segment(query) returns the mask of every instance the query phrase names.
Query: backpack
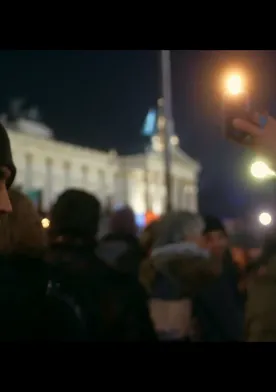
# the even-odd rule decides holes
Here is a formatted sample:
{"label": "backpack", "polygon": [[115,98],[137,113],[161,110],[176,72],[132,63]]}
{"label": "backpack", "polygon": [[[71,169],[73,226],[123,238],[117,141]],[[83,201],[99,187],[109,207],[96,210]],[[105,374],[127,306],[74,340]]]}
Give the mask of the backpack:
{"label": "backpack", "polygon": [[[65,336],[60,336],[61,339],[65,338],[67,340],[87,340],[88,336],[85,315],[84,309],[82,307],[78,302],[75,295],[66,291],[62,290],[61,285],[52,280],[48,282],[46,297],[47,304],[46,307],[50,308],[50,314],[53,315],[56,313],[63,314],[62,317],[66,322],[69,328],[72,332]],[[56,334],[54,331],[54,335]]]}

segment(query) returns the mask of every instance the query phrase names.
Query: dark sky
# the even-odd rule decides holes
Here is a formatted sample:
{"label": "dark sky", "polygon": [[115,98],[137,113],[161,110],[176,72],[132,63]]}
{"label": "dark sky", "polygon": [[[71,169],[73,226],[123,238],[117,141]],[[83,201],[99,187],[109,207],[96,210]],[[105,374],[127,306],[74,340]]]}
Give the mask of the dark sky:
{"label": "dark sky", "polygon": [[[93,147],[108,149],[114,147],[121,152],[136,152],[142,149],[143,141],[140,132],[143,121],[149,108],[154,106],[160,92],[159,82],[160,78],[159,54],[157,50],[94,51],[90,50],[24,50],[0,51],[0,110],[5,111],[10,100],[15,97],[23,97],[31,104],[39,107],[43,121],[53,129],[57,138],[63,140]],[[176,131],[181,141],[182,148],[193,157],[199,160],[203,167],[200,185],[200,204],[203,212],[214,213],[225,216],[239,215],[252,203],[259,203],[260,186],[248,179],[247,165],[251,158],[249,154],[224,140],[221,134],[220,119],[220,104],[219,75],[224,68],[235,66],[242,67],[248,75],[252,92],[258,99],[258,104],[269,108],[276,116],[276,51],[206,51],[176,50],[172,52],[173,104]],[[262,194],[266,186],[262,185]]]}

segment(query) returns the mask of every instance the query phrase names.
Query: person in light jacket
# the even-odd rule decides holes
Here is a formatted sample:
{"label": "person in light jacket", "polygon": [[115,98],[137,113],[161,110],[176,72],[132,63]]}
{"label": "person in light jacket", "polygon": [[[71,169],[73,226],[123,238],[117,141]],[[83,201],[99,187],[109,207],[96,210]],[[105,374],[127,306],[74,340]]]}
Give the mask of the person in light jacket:
{"label": "person in light jacket", "polygon": [[220,265],[219,261],[210,257],[208,251],[203,248],[202,232],[204,223],[200,216],[189,212],[177,211],[166,215],[159,221],[157,237],[150,256],[148,262],[155,274],[149,274],[150,281],[146,283],[150,296],[149,305],[151,317],[160,340],[185,341],[190,341],[192,330],[192,298],[200,289],[211,282],[220,273]]}

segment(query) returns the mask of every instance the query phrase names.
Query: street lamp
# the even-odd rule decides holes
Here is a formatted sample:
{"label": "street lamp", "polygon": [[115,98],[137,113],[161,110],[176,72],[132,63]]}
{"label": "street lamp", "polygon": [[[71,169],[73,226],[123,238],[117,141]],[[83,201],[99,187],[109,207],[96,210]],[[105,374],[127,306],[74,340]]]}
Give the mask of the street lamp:
{"label": "street lamp", "polygon": [[241,76],[242,75],[236,74],[231,74],[233,75],[229,75],[226,80],[226,92],[232,95],[236,95],[240,94],[244,92],[244,82]]}
{"label": "street lamp", "polygon": [[238,95],[242,95],[246,93],[246,79],[242,72],[238,71],[233,71],[227,73],[223,75],[222,80],[222,86],[224,94],[225,95],[231,95],[233,96]]}
{"label": "street lamp", "polygon": [[269,213],[265,212],[262,212],[259,216],[259,221],[261,225],[265,226],[269,226],[272,222],[272,217]]}
{"label": "street lamp", "polygon": [[48,229],[50,226],[50,220],[48,218],[44,218],[41,220],[41,224],[44,229]]}
{"label": "street lamp", "polygon": [[257,179],[265,179],[270,177],[275,176],[275,172],[271,170],[267,164],[265,162],[261,161],[257,161],[251,164],[250,171],[252,176]]}

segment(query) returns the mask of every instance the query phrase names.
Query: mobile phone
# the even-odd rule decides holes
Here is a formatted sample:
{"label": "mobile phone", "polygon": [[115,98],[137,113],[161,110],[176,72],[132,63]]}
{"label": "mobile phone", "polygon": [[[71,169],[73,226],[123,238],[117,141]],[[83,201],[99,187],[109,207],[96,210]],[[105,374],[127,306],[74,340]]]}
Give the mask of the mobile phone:
{"label": "mobile phone", "polygon": [[247,133],[243,131],[236,129],[233,124],[233,120],[236,118],[244,119],[248,121],[253,122],[250,116],[250,106],[247,94],[238,94],[236,95],[225,95],[223,104],[224,130],[224,134],[227,139],[230,139],[242,144],[250,144],[252,141],[252,137]]}

